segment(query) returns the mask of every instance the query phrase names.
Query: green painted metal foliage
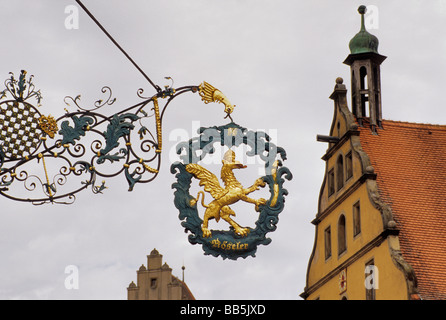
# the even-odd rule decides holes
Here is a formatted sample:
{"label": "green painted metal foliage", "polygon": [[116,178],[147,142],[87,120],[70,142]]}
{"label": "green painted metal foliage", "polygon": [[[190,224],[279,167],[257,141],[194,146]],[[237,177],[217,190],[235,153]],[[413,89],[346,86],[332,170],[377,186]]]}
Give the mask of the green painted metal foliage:
{"label": "green painted metal foliage", "polygon": [[[119,156],[118,153],[111,155],[108,154],[110,151],[119,146],[119,139],[124,136],[129,134],[132,129],[134,129],[134,125],[130,122],[124,121],[127,119],[134,121],[140,118],[136,115],[131,113],[124,114],[114,114],[107,127],[107,131],[102,134],[105,136],[106,142],[105,148],[100,150],[100,155],[97,160],[97,163],[102,163],[106,160],[110,160],[112,162],[123,158],[123,156]],[[126,149],[121,148],[120,153],[126,154]]]}
{"label": "green painted metal foliage", "polygon": [[75,116],[70,117],[72,118],[74,124],[74,128],[70,126],[69,121],[63,121],[61,124],[61,129],[58,133],[63,136],[61,143],[62,145],[72,143],[70,144],[75,145],[75,140],[79,140],[81,136],[85,136],[85,131],[86,131],[85,127],[89,124],[93,124],[94,120],[90,117],[84,116],[79,117]]}

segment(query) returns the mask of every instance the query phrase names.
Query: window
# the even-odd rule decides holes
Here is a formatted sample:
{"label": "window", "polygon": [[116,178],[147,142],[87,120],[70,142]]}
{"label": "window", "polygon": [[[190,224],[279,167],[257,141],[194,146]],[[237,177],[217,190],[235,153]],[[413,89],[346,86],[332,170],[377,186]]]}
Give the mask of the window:
{"label": "window", "polygon": [[154,289],[157,287],[157,278],[151,278],[150,281],[150,286],[153,290]]}
{"label": "window", "polygon": [[332,168],[328,173],[328,196],[330,196],[334,193],[335,189],[334,184],[334,171]]}
{"label": "window", "polygon": [[324,233],[325,251],[325,258],[326,260],[331,257],[331,230],[330,226],[326,228]]}
{"label": "window", "polygon": [[362,117],[368,117],[368,89],[368,85],[367,70],[365,66],[360,67],[360,87],[361,105]]}
{"label": "window", "polygon": [[361,231],[361,220],[360,207],[360,203],[359,201],[353,205],[353,232],[354,236],[357,236]]}
{"label": "window", "polygon": [[367,70],[368,69],[364,66],[363,65],[360,69],[360,89],[363,90],[367,90],[368,88]]}
{"label": "window", "polygon": [[[357,93],[355,88],[352,88],[352,111],[355,117],[357,117],[357,108],[356,97],[358,93]],[[351,82],[352,84],[356,84],[356,76],[354,71],[352,68],[351,78]]]}
{"label": "window", "polygon": [[347,180],[353,176],[353,169],[352,156],[352,152],[350,151],[346,156],[346,178]]}
{"label": "window", "polygon": [[343,157],[344,156],[340,155],[337,160],[336,165],[336,182],[337,191],[338,191],[343,187],[344,181],[344,164]]}
{"label": "window", "polygon": [[347,247],[346,238],[346,227],[345,229],[346,222],[345,217],[342,213],[338,221],[338,255],[339,255],[346,251]]}

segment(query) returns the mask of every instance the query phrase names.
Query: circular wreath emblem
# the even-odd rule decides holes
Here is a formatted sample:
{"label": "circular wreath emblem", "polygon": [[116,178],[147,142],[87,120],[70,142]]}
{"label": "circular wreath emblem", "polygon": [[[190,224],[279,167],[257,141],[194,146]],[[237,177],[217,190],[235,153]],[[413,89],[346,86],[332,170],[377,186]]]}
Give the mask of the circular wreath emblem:
{"label": "circular wreath emblem", "polygon": [[[177,180],[171,187],[177,189],[174,193],[174,203],[179,212],[179,218],[186,232],[190,232],[188,239],[191,244],[201,244],[205,254],[235,260],[240,257],[255,256],[258,244],[267,245],[272,241],[265,236],[269,232],[275,231],[279,220],[279,214],[284,209],[285,197],[289,193],[283,187],[284,180],[292,180],[292,175],[288,168],[282,166],[282,161],[286,160],[286,153],[284,149],[273,144],[269,136],[264,132],[250,131],[232,122],[226,125],[206,128],[202,127],[198,130],[199,136],[178,144],[176,148],[182,162],[175,162],[171,167],[171,172],[176,175]],[[232,148],[243,144],[247,146],[246,156],[250,157],[257,156],[264,162],[265,175],[254,180],[252,186],[246,188],[238,181],[235,173],[236,169],[247,168],[244,164],[238,161]],[[254,228],[241,226],[235,221],[236,212],[230,207],[237,202],[249,202],[253,207],[252,211],[258,212],[258,218]],[[228,148],[222,159],[220,176],[223,183],[221,184],[216,175],[198,163],[207,155],[215,153],[215,143]],[[214,218],[217,222],[225,221],[230,225],[229,230],[209,230],[208,222]],[[269,188],[270,195],[268,199],[258,198],[254,193],[261,188]],[[191,185],[195,179],[202,188],[195,197],[190,194]],[[199,211],[205,211],[200,219]],[[208,204],[204,202],[205,193]]]}

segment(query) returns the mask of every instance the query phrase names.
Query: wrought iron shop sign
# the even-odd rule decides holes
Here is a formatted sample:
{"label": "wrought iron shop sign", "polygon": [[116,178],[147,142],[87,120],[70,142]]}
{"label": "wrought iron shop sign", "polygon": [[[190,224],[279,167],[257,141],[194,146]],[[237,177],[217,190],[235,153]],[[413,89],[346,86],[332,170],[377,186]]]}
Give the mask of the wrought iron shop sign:
{"label": "wrought iron shop sign", "polygon": [[[175,190],[175,205],[180,211],[179,217],[186,231],[190,231],[189,242],[193,244],[201,244],[205,254],[227,258],[235,260],[240,257],[254,256],[259,244],[268,245],[272,240],[265,235],[275,230],[279,219],[278,215],[283,210],[285,201],[284,196],[288,194],[287,190],[282,187],[285,179],[290,180],[292,176],[288,168],[282,166],[282,161],[286,160],[286,153],[284,149],[274,145],[266,133],[250,131],[232,122],[227,125],[208,128],[201,128],[199,132],[200,136],[178,144],[177,151],[181,156],[182,162],[174,163],[171,167],[172,173],[176,173],[177,182],[172,185]],[[235,152],[231,148],[239,146],[243,144],[251,148],[246,152],[246,156],[259,156],[264,163],[265,174],[255,180],[251,186],[246,188],[237,180],[234,170],[247,168],[244,164],[236,160]],[[228,151],[224,153],[220,174],[223,185],[221,185],[216,175],[197,163],[215,150],[214,144],[227,147]],[[258,213],[258,218],[253,228],[240,226],[233,218],[237,214],[230,206],[240,201],[252,204],[252,211]],[[210,219],[223,220],[230,225],[230,230],[210,230],[208,224]],[[205,195],[204,191],[199,191],[196,197],[192,196],[189,190],[194,180],[198,180],[199,186],[203,187],[209,201],[205,203]],[[269,189],[270,195],[269,199],[251,197],[258,190],[265,187]],[[199,215],[199,211],[204,211],[202,220]],[[254,214],[251,212],[242,212],[242,214]]]}
{"label": "wrought iron shop sign", "polygon": [[[205,81],[201,84],[174,88],[173,84],[162,89],[153,82],[118,44],[80,1],[75,0],[157,91],[155,95],[143,97],[144,89],[138,89],[137,94],[142,101],[111,115],[108,107],[116,102],[110,87],[102,87],[103,97],[88,108],[81,106],[80,95],[65,97],[65,113],[57,117],[40,112],[42,95],[33,82],[33,76],[28,76],[23,69],[17,77],[11,72],[0,95],[0,195],[10,199],[39,205],[47,203],[70,204],[76,200],[76,194],[89,188],[95,194],[101,193],[107,188],[106,179],[123,175],[131,192],[137,184],[151,182],[158,176],[161,165],[163,117],[167,107],[176,97],[187,92],[198,93],[204,103],[218,102],[223,104],[226,117],[231,120],[230,124],[199,129],[198,136],[177,145],[177,152],[182,160],[171,165],[171,172],[176,175],[174,202],[185,230],[190,232],[189,243],[202,245],[205,254],[234,260],[240,257],[255,256],[258,245],[267,245],[272,241],[265,235],[275,230],[288,193],[283,187],[284,181],[292,178],[290,171],[281,164],[287,159],[285,150],[275,145],[266,133],[249,130],[233,122],[231,115],[235,107],[222,92]],[[249,187],[245,188],[238,180],[234,170],[247,168],[237,158],[234,149],[240,146],[247,147],[246,157],[259,157],[263,162],[264,173],[254,179]],[[251,205],[250,211],[259,214],[254,226],[241,226],[236,222],[234,205],[238,202],[245,202]],[[216,175],[199,163],[208,155],[214,153],[216,145],[225,148],[220,171],[222,185]],[[229,230],[210,230],[209,221],[214,219],[218,222],[222,220],[229,224]],[[189,193],[193,182],[204,188],[195,197]],[[255,195],[260,188],[268,188],[270,195],[264,198]]]}
{"label": "wrought iron shop sign", "polygon": [[[123,174],[131,192],[136,184],[153,181],[159,173],[162,149],[162,119],[166,106],[177,96],[185,92],[198,92],[205,103],[219,102],[224,104],[226,114],[232,121],[227,125],[199,129],[199,136],[176,146],[182,162],[172,164],[171,171],[176,174],[175,193],[175,205],[180,211],[179,217],[186,230],[192,233],[189,237],[189,242],[202,244],[205,254],[233,259],[240,257],[254,256],[259,244],[267,244],[271,241],[265,234],[275,230],[279,213],[283,210],[286,191],[283,187],[284,179],[291,180],[291,172],[281,164],[286,158],[286,150],[273,144],[267,133],[248,130],[234,123],[230,116],[235,106],[217,89],[204,81],[201,85],[176,88],[168,87],[151,97],[142,97],[143,89],[138,89],[138,95],[143,101],[120,112],[107,116],[97,110],[115,102],[110,88],[104,87],[102,91],[107,98],[96,101],[93,108],[87,109],[80,105],[80,96],[64,98],[67,106],[63,115],[57,118],[40,113],[41,92],[34,87],[33,76],[27,77],[26,71],[22,70],[17,80],[12,72],[5,82],[5,89],[0,92],[0,194],[10,199],[36,204],[53,203],[71,204],[75,201],[77,192],[90,188],[93,193],[102,193],[106,187],[106,179]],[[258,156],[264,161],[265,175],[256,179],[250,187],[244,189],[232,170],[247,168],[238,161],[232,148],[243,144],[250,147],[247,156]],[[254,228],[240,226],[232,217],[236,215],[230,206],[239,201],[250,203],[259,215]],[[215,174],[198,163],[207,155],[215,152],[214,144],[227,147],[228,151],[223,155],[221,173],[223,187]],[[230,231],[210,230],[207,223],[212,219],[226,221],[230,226]],[[251,193],[267,186],[270,192],[269,199],[251,197]],[[190,195],[189,190],[194,178],[204,189],[195,197]],[[205,204],[205,192],[212,197],[212,201]],[[155,129],[153,133],[148,127],[153,118]],[[204,209],[203,220],[199,216],[199,205]],[[167,100],[161,109],[160,100]],[[70,178],[76,182],[67,183]],[[31,103],[37,101],[37,107]]]}

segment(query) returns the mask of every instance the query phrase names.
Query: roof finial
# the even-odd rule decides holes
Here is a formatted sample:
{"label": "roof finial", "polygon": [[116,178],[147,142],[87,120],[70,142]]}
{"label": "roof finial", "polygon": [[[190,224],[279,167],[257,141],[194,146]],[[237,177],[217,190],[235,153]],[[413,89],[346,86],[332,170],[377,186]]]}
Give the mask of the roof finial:
{"label": "roof finial", "polygon": [[350,50],[352,54],[364,53],[368,53],[372,52],[374,53],[378,53],[378,46],[379,42],[376,36],[373,35],[368,32],[365,27],[365,20],[364,16],[368,8],[364,4],[358,7],[358,11],[361,16],[361,28],[359,32],[352,38],[349,44]]}
{"label": "roof finial", "polygon": [[365,26],[364,16],[367,11],[367,7],[364,5],[362,5],[358,7],[358,11],[361,16],[361,31],[366,31]]}
{"label": "roof finial", "polygon": [[367,7],[364,5],[362,5],[358,7],[358,12],[361,14],[365,14],[367,10]]}
{"label": "roof finial", "polygon": [[185,269],[184,262],[183,260],[182,273],[182,280],[184,283],[184,271]]}

